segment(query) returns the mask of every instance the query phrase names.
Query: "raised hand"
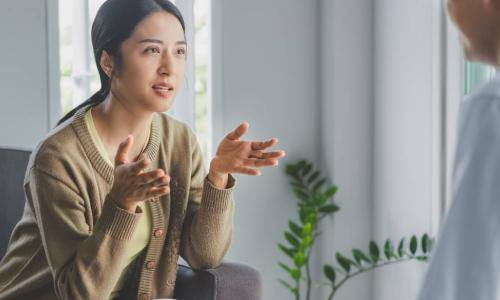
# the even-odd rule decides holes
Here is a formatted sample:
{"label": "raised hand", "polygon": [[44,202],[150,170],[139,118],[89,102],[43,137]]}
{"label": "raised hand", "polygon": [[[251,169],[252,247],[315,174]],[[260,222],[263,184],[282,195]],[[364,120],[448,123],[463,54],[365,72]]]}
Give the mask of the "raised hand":
{"label": "raised hand", "polygon": [[238,173],[255,176],[261,175],[259,168],[269,166],[277,166],[281,157],[285,156],[285,152],[281,150],[265,152],[265,150],[278,143],[278,139],[274,138],[264,141],[247,141],[239,139],[248,131],[249,124],[244,122],[231,132],[225,136],[218,146],[215,156],[210,164],[210,169],[209,178],[215,181],[224,182],[224,178],[230,173]]}
{"label": "raised hand", "polygon": [[120,144],[115,157],[114,182],[109,195],[112,200],[120,207],[132,213],[136,211],[137,206],[139,202],[147,200],[151,198],[161,196],[171,192],[168,185],[170,178],[162,169],[158,169],[145,173],[142,171],[152,163],[148,158],[144,158],[140,159],[135,162],[128,162],[127,157],[129,151],[133,143],[133,136],[129,135],[125,141]]}

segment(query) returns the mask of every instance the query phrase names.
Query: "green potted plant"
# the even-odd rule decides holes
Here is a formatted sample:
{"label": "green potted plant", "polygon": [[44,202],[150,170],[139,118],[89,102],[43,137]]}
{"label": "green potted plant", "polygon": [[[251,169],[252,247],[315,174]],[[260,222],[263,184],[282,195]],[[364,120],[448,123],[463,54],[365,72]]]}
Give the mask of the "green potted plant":
{"label": "green potted plant", "polygon": [[[297,199],[298,221],[288,220],[288,228],[284,233],[285,243],[278,243],[278,248],[288,257],[289,263],[279,262],[277,263],[288,275],[288,281],[279,278],[279,282],[293,294],[296,300],[300,300],[304,294],[306,300],[310,300],[313,283],[310,270],[310,263],[311,251],[317,238],[322,234],[318,228],[320,221],[327,216],[332,216],[340,210],[339,206],[333,202],[333,197],[337,192],[337,187],[333,185],[327,185],[327,178],[321,176],[321,172],[313,167],[312,163],[305,160],[301,160],[295,163],[287,165],[285,171],[290,180],[289,182]],[[348,280],[371,270],[392,264],[413,260],[424,261],[428,260],[433,241],[428,234],[424,234],[419,238],[414,235],[409,238],[409,243],[405,237],[400,239],[396,248],[390,239],[386,240],[382,248],[373,240],[368,243],[368,252],[355,248],[349,256],[336,251],[336,262],[322,265],[323,273],[326,279],[314,286],[328,285],[331,289],[328,300],[333,299],[337,292]]]}

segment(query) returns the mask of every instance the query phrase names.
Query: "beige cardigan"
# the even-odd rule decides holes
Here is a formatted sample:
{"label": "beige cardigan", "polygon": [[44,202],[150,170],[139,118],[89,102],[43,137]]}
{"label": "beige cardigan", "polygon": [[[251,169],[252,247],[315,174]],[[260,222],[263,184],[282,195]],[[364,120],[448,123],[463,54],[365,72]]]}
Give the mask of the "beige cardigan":
{"label": "beige cardigan", "polygon": [[[13,231],[7,252],[0,264],[0,299],[107,299],[118,279],[125,258],[125,250],[139,219],[140,213],[132,214],[119,208],[107,196],[113,184],[113,167],[106,162],[92,142],[84,120],[87,106],[80,109],[74,116],[51,131],[32,153],[26,172],[24,186],[26,201],[23,216]],[[176,276],[176,266],[179,254],[195,269],[212,268],[218,266],[229,247],[232,237],[233,204],[232,193],[235,183],[234,177],[230,176],[228,189],[218,189],[207,180],[201,152],[195,136],[186,125],[164,114],[156,113],[153,118],[150,139],[144,151],[152,162],[147,171],[160,167],[171,177],[171,191],[169,195],[147,201],[152,213],[153,225],[150,242],[146,250],[138,284],[137,299],[144,299],[172,297]]]}

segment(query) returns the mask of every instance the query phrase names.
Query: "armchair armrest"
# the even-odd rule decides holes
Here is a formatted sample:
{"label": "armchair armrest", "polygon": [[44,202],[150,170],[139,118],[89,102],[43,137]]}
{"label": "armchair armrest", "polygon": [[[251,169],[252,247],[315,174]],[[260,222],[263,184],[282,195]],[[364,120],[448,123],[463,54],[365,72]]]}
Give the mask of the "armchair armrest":
{"label": "armchair armrest", "polygon": [[262,300],[262,287],[261,278],[259,272],[251,267],[243,264],[224,262],[217,268],[198,271],[193,270],[187,266],[183,265],[178,265],[177,276],[174,294],[174,299],[185,300]]}

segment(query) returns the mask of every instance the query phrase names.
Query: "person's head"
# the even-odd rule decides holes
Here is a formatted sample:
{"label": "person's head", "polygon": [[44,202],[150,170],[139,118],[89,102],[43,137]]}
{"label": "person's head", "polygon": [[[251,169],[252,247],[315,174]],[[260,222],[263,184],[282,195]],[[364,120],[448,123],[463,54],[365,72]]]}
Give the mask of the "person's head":
{"label": "person's head", "polygon": [[471,60],[478,61],[489,64],[496,65],[500,64],[499,50],[500,44],[500,0],[447,0],[447,7],[450,18],[455,23],[462,35],[466,57]]}
{"label": "person's head", "polygon": [[157,111],[166,111],[172,104],[184,77],[187,51],[187,46],[185,40],[185,27],[183,19],[178,9],[168,0],[107,0],[99,9],[92,26],[91,36],[95,59],[101,82],[101,89],[89,99],[74,109],[61,119],[58,124],[62,123],[83,106],[104,101],[109,92],[132,112]]}

